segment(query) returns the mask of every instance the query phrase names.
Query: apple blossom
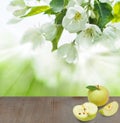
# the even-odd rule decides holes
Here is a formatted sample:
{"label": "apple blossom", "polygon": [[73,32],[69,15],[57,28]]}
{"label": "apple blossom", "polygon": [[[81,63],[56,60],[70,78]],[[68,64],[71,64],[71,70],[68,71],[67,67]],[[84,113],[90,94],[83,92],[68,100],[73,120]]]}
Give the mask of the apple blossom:
{"label": "apple blossom", "polygon": [[45,40],[49,40],[52,41],[55,37],[57,32],[57,28],[55,24],[47,23],[43,24],[41,27],[41,31],[45,37],[47,39]]}
{"label": "apple blossom", "polygon": [[86,26],[85,30],[79,33],[75,41],[76,43],[77,44],[84,47],[85,45],[85,47],[90,45],[97,41],[102,33],[99,27],[95,25],[91,24],[86,24]]}
{"label": "apple blossom", "polygon": [[58,48],[58,52],[57,52],[59,56],[60,56],[64,59],[69,63],[75,63],[77,61],[78,55],[76,47],[71,43],[68,43],[64,44]]}
{"label": "apple blossom", "polygon": [[30,42],[28,41],[32,42],[34,49],[37,45],[38,46],[45,41],[45,37],[44,36],[39,29],[40,28],[34,29],[35,28],[31,29],[33,28],[29,29],[28,32],[27,30],[22,39],[23,42]]}
{"label": "apple blossom", "polygon": [[88,21],[86,13],[83,7],[76,5],[73,7],[68,8],[67,12],[63,19],[62,24],[65,29],[72,33],[75,33],[80,31],[84,29],[85,27],[85,25],[87,22]]}
{"label": "apple blossom", "polygon": [[[112,50],[112,51],[120,48],[120,43],[119,39],[120,31],[120,27],[116,23],[120,23],[120,19],[119,12],[120,5],[119,4],[120,0],[12,0],[11,5],[16,6],[21,8],[19,9],[14,11],[12,14],[18,18],[23,19],[27,17],[36,15],[41,13],[46,15],[52,18],[52,22],[41,25],[41,27],[37,29],[34,29],[27,31],[23,39],[23,40],[30,41],[35,45],[40,43],[44,41],[51,41],[52,45],[52,51],[57,50],[58,50],[58,52],[67,62],[71,62],[76,60],[77,53],[79,49],[79,47],[81,52],[81,48],[86,50],[86,48],[95,47],[96,47],[96,45],[100,44],[100,46],[105,46],[105,48]],[[71,35],[75,35],[74,39],[70,37],[71,41],[67,40],[65,31]],[[65,41],[61,47],[59,47],[60,42],[63,42],[61,38],[65,37]],[[66,41],[69,44],[65,44]],[[116,24],[116,26],[111,25]],[[42,20],[45,21],[45,19]],[[117,39],[118,41],[115,40]]]}
{"label": "apple blossom", "polygon": [[120,34],[120,24],[118,23],[114,24],[108,24],[105,29],[104,29],[100,39],[101,42],[102,40],[102,44],[111,50],[112,50],[112,51],[120,48],[120,42],[119,38]]}

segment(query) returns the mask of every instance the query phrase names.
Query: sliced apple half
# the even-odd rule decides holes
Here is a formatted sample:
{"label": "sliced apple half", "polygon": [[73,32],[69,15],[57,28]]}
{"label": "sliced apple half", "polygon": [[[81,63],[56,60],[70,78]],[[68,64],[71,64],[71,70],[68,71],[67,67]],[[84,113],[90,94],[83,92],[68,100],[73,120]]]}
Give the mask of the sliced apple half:
{"label": "sliced apple half", "polygon": [[96,116],[98,109],[96,105],[90,102],[87,102],[81,105],[78,105],[74,106],[73,111],[74,116],[79,120],[84,121],[88,121],[94,119]]}
{"label": "sliced apple half", "polygon": [[107,116],[112,116],[113,115],[118,111],[119,105],[117,101],[114,101],[110,103],[105,106],[101,109],[99,111],[102,115]]}

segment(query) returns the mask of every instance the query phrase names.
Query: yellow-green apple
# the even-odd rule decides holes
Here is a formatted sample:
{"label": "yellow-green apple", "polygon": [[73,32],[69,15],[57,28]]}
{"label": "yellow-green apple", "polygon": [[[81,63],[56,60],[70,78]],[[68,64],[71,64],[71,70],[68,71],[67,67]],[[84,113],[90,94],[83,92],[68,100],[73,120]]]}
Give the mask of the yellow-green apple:
{"label": "yellow-green apple", "polygon": [[100,114],[102,114],[104,116],[112,116],[113,115],[118,111],[119,105],[117,101],[114,101],[110,103],[105,106],[101,109],[99,110]]}
{"label": "yellow-green apple", "polygon": [[78,105],[74,106],[73,111],[74,116],[79,120],[82,121],[89,121],[95,118],[98,110],[98,107],[94,104],[90,102],[87,102],[81,105]]}
{"label": "yellow-green apple", "polygon": [[89,88],[88,95],[88,100],[93,103],[97,105],[98,106],[102,106],[106,104],[108,102],[109,98],[109,93],[107,89],[108,88],[103,87],[105,86],[98,85],[94,86],[90,85],[92,86],[87,86],[88,90]]}

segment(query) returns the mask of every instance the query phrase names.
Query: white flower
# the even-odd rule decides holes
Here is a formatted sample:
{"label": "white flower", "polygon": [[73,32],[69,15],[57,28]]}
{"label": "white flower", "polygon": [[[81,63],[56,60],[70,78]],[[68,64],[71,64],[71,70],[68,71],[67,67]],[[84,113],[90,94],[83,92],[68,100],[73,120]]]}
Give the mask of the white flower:
{"label": "white flower", "polygon": [[52,41],[55,37],[57,32],[57,28],[55,24],[47,23],[46,23],[42,25],[41,28],[41,32],[42,32],[46,39],[47,40]]}
{"label": "white flower", "polygon": [[115,23],[113,24],[108,24],[107,26],[103,31],[103,36],[107,38],[105,39],[108,40],[112,41],[116,39],[119,39],[120,37],[120,23]]}
{"label": "white flower", "polygon": [[68,8],[68,10],[66,14],[63,19],[62,24],[65,29],[72,33],[75,33],[80,31],[84,29],[85,27],[86,22],[87,24],[87,16],[85,10],[80,6],[74,5],[76,6]]}
{"label": "white flower", "polygon": [[44,42],[48,40],[51,41],[55,38],[57,32],[57,28],[55,24],[50,23],[47,23],[43,24],[41,27],[37,28],[33,28],[32,30],[32,28],[27,31],[26,32],[23,37],[22,40],[24,42],[32,42],[33,46],[33,47],[37,47],[38,46]]}
{"label": "white flower", "polygon": [[66,62],[71,63],[76,63],[78,56],[77,50],[75,46],[71,43],[67,43],[59,47],[57,52],[59,56],[66,60]]}
{"label": "white flower", "polygon": [[78,34],[78,35],[75,41],[76,43],[77,44],[81,46],[79,47],[85,47],[85,48],[89,46],[95,42],[99,40],[101,33],[102,33],[99,27],[95,25],[91,24],[86,24],[86,29]]}
{"label": "white flower", "polygon": [[101,40],[104,45],[105,46],[106,46],[111,50],[116,51],[114,50],[118,49],[118,46],[120,49],[120,23],[115,23],[113,24],[108,24],[104,30],[103,29],[103,33],[101,37]]}
{"label": "white flower", "polygon": [[32,42],[34,48],[38,46],[44,42],[45,40],[45,38],[41,32],[37,27],[37,29],[35,28],[31,29],[30,29],[27,31],[26,32],[23,37],[22,40],[22,42]]}

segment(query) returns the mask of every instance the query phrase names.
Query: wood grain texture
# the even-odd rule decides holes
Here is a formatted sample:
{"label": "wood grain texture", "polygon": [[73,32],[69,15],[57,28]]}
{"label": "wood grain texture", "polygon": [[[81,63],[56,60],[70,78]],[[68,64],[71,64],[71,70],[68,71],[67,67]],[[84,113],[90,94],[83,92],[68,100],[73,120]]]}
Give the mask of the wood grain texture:
{"label": "wood grain texture", "polygon": [[[72,112],[73,106],[80,104],[81,104],[87,101],[87,98],[85,97],[1,97],[0,100],[0,123],[81,123],[83,122],[79,121],[74,117]],[[120,123],[120,108],[117,113],[114,116],[110,117],[104,117],[102,116],[98,113],[97,117],[93,120],[85,123]],[[111,97],[109,101],[111,102],[111,101],[115,100],[119,102],[119,106],[120,104],[120,98],[118,97]]]}

